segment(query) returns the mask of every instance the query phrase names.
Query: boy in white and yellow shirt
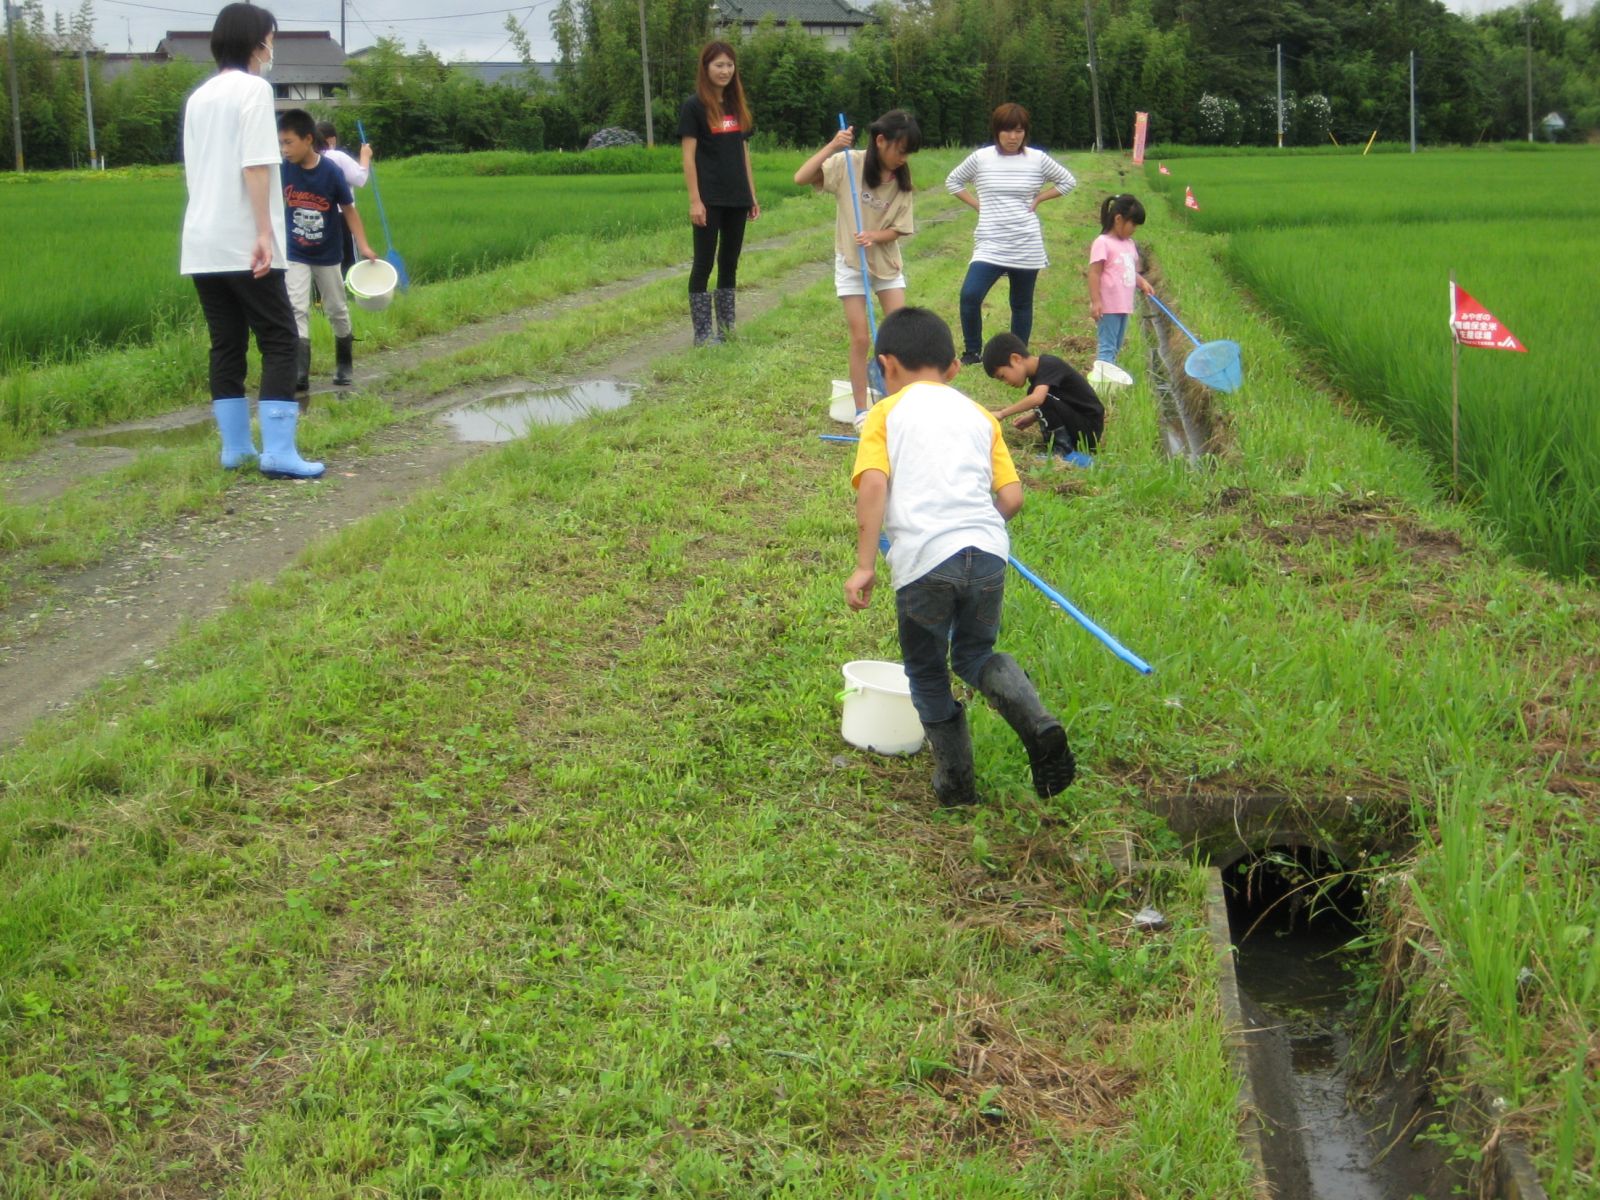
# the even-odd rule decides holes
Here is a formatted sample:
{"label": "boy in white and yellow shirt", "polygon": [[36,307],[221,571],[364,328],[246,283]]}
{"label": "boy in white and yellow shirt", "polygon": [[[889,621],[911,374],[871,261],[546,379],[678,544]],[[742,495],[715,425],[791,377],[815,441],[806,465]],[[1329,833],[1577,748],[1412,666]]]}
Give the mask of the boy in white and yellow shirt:
{"label": "boy in white and yellow shirt", "polygon": [[964,709],[951,693],[950,669],[986,697],[1019,736],[1029,756],[1035,791],[1042,798],[1056,794],[1072,783],[1076,765],[1060,721],[1043,706],[1030,680],[1013,658],[993,649],[999,630],[1009,545],[1006,523],[1023,506],[1021,484],[995,417],[947,384],[959,369],[949,326],[929,310],[909,306],[890,314],[879,329],[875,348],[890,395],[871,409],[863,425],[852,480],[857,490],[858,543],[855,569],[845,584],[846,603],[856,611],[868,606],[875,583],[880,530],[891,540],[887,554],[896,601],[899,638],[913,702],[935,758],[934,793],[942,805],[977,802],[970,735]]}

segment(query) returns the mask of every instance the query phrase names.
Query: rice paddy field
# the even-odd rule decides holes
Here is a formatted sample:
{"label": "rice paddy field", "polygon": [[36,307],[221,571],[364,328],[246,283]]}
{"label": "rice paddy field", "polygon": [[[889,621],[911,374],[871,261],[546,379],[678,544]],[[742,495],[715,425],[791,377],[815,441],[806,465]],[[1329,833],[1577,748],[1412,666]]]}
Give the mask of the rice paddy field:
{"label": "rice paddy field", "polygon": [[[1441,152],[1410,155],[1172,160],[1170,177],[1148,168],[1150,184],[1174,197],[1195,228],[1227,236],[1225,259],[1240,281],[1361,405],[1432,454],[1447,479],[1451,461],[1451,339],[1447,328],[1449,272],[1528,346],[1528,354],[1463,349],[1460,374],[1460,454],[1463,491],[1519,555],[1560,574],[1593,573],[1600,565],[1600,419],[1592,360],[1600,302],[1600,280],[1588,265],[1600,261],[1600,156],[1586,148],[1531,153]],[[1181,207],[1184,187],[1192,188],[1201,206],[1197,214]]]}
{"label": "rice paddy field", "polygon": [[[186,189],[180,169],[30,177],[0,185],[0,331],[0,374],[22,365],[76,360],[107,348],[145,343],[198,322],[192,285],[177,274]],[[534,255],[554,237],[577,235],[602,243],[683,223],[687,205],[679,163],[663,157],[644,163],[653,170],[612,175],[463,175],[435,159],[378,168],[395,243],[414,282],[425,283],[464,276]],[[791,153],[757,170],[758,195],[769,202],[800,192],[792,183]],[[371,184],[356,195],[370,241],[380,254],[387,250]],[[489,164],[512,170],[518,165],[500,155]]]}

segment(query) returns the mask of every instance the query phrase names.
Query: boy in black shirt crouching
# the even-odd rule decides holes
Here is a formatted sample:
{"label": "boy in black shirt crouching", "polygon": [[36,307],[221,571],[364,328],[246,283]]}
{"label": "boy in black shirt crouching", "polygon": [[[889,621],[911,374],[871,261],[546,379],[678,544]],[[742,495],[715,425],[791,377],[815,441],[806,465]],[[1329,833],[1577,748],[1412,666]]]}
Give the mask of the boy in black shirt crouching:
{"label": "boy in black shirt crouching", "polygon": [[1013,426],[1022,430],[1038,423],[1041,438],[1065,455],[1096,449],[1104,430],[1104,407],[1089,381],[1063,360],[1050,354],[1030,355],[1024,343],[1014,334],[1007,332],[991,337],[982,354],[982,364],[988,376],[1014,387],[1028,389],[1023,399],[994,413],[998,421],[1022,413]]}

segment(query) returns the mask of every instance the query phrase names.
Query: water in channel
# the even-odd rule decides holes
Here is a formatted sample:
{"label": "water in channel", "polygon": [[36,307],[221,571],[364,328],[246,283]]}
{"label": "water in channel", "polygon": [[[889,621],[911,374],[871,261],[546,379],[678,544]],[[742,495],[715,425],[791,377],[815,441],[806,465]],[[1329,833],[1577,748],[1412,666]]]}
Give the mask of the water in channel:
{"label": "water in channel", "polygon": [[1321,864],[1307,863],[1282,875],[1248,860],[1226,871],[1237,977],[1250,1038],[1252,1079],[1267,1131],[1266,1158],[1274,1193],[1281,1200],[1401,1200],[1450,1194],[1431,1147],[1417,1147],[1411,1139],[1423,1122],[1411,1123],[1419,1114],[1396,1093],[1367,1096],[1354,1083],[1349,1055],[1355,995],[1346,946],[1359,931],[1360,897],[1354,885],[1321,893],[1302,884]]}

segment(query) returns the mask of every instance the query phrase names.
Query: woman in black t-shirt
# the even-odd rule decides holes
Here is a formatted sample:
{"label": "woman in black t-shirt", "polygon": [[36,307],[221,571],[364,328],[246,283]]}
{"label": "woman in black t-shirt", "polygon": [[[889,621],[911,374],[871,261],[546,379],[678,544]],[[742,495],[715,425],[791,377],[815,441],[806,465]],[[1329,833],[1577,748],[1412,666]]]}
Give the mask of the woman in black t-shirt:
{"label": "woman in black t-shirt", "polygon": [[[681,140],[693,235],[693,260],[688,287],[695,346],[720,341],[734,329],[736,273],[747,221],[760,217],[747,141],[752,124],[732,45],[715,40],[700,53],[696,93],[682,103],[678,133]],[[714,260],[719,271],[714,295],[715,329],[713,325],[713,295],[706,292]]]}

